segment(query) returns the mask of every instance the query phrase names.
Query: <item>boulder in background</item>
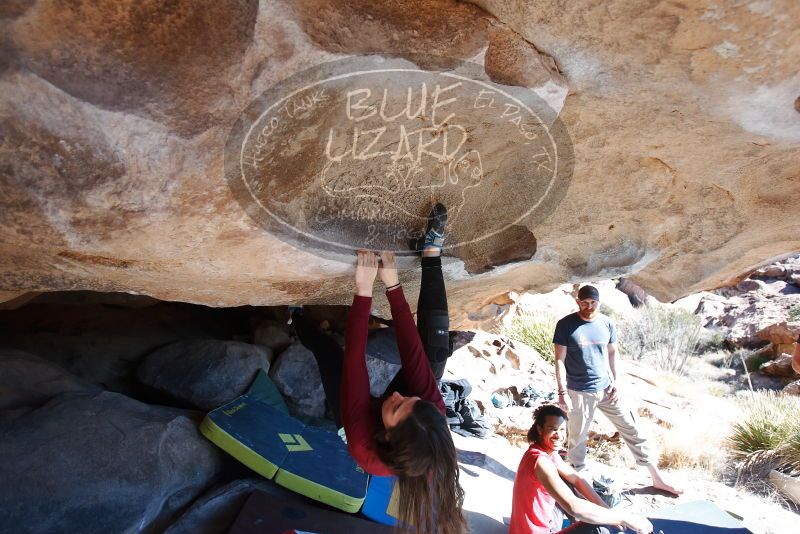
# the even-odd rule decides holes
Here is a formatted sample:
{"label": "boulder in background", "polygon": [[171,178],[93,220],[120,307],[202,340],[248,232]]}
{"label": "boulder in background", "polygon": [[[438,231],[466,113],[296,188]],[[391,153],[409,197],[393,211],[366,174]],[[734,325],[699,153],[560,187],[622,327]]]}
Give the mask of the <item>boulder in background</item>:
{"label": "boulder in background", "polygon": [[137,370],[137,376],[141,383],[171,397],[204,411],[210,411],[246,392],[258,370],[268,371],[270,367],[271,351],[265,347],[234,341],[208,340],[191,340],[177,342],[158,349],[149,354]]}
{"label": "boulder in background", "polygon": [[81,393],[97,393],[101,390],[98,386],[83,381],[52,362],[31,354],[13,349],[0,349],[0,410],[9,410],[40,406],[55,396],[66,392]]}

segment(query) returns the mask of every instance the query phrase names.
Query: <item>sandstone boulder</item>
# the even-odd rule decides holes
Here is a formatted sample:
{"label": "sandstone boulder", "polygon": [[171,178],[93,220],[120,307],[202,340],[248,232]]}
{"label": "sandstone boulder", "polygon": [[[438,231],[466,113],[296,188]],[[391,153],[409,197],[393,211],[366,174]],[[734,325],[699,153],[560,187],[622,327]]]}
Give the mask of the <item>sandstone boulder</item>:
{"label": "sandstone boulder", "polygon": [[277,486],[272,482],[262,478],[246,478],[213,487],[193,502],[187,511],[166,530],[164,534],[224,534],[229,531],[249,495],[255,490],[266,491],[272,493],[289,492]]}
{"label": "sandstone boulder", "polygon": [[784,387],[782,391],[786,394],[800,396],[800,380],[795,380]]}
{"label": "sandstone boulder", "polygon": [[81,379],[118,392],[130,393],[136,384],[132,379],[136,368],[147,354],[162,346],[185,339],[224,338],[230,336],[235,327],[226,310],[213,310],[206,308],[166,302],[152,303],[152,299],[128,295],[102,294],[75,291],[66,293],[48,293],[40,295],[36,300],[17,310],[0,312],[0,346],[11,347],[33,354],[53,362]]}
{"label": "sandstone boulder", "polygon": [[[701,319],[706,327],[722,331],[726,334],[726,340],[734,345],[749,348],[757,348],[771,341],[768,339],[774,332],[778,341],[786,341],[786,332],[774,326],[785,322],[789,330],[795,330],[798,326],[791,322],[786,322],[792,308],[798,304],[798,297],[793,288],[782,281],[759,282],[765,289],[752,292],[742,292],[735,288],[721,288],[716,295],[706,294],[701,300],[695,312]],[[782,350],[787,350],[785,343],[774,345]]]}
{"label": "sandstone boulder", "polygon": [[759,367],[759,371],[770,376],[788,378],[797,378],[798,374],[792,369],[792,356],[788,354],[782,354],[774,360],[766,362]]}
{"label": "sandstone boulder", "polygon": [[[454,253],[447,270],[454,327],[508,289],[548,291],[562,283],[625,276],[665,302],[703,288],[718,287],[772,258],[800,249],[800,223],[794,215],[798,193],[797,56],[799,5],[791,0],[723,6],[657,2],[633,9],[625,0],[545,4],[508,0],[373,2],[319,1],[173,2],[168,9],[156,0],[99,3],[17,2],[1,12],[0,127],[3,140],[0,209],[0,291],[10,299],[25,292],[84,289],[143,293],[161,299],[225,306],[306,303],[347,303],[351,296],[352,256],[328,256],[312,243],[295,248],[263,228],[226,182],[224,147],[232,124],[256,118],[242,111],[261,98],[274,103],[273,86],[313,67],[369,53],[386,62],[400,58],[428,73],[448,73],[458,60],[472,60],[478,74],[466,76],[498,91],[537,96],[551,109],[541,124],[559,124],[568,137],[560,169],[571,169],[571,180],[489,183],[472,195],[454,231],[475,233],[505,213],[503,208],[520,200],[540,211],[508,221],[508,238],[497,239],[489,253],[472,244]],[[323,150],[305,150],[305,142],[318,145],[337,124],[325,124],[327,114],[310,112],[300,117],[309,124],[274,135],[276,149],[296,159],[258,184],[288,212],[305,214],[324,197],[310,193],[330,161]],[[489,172],[511,162],[514,178],[553,162],[553,152],[522,157],[506,136],[479,136],[481,164]],[[371,230],[392,229],[395,221],[351,219],[345,225],[321,220],[322,231],[335,231],[366,247]],[[423,214],[431,194],[397,195],[414,206],[407,217]],[[528,190],[568,185],[561,193],[529,202]],[[398,84],[389,110],[403,109],[407,87]],[[476,108],[465,103],[454,110],[456,119],[469,118]],[[366,164],[360,159],[336,176],[344,180]],[[364,177],[335,191],[374,185]],[[472,152],[461,169],[478,169],[478,158]],[[417,272],[403,274],[410,287]],[[418,268],[410,259],[402,268]]]}
{"label": "sandstone boulder", "polygon": [[761,277],[766,278],[770,278],[783,279],[787,274],[787,269],[782,265],[771,265],[758,270],[755,274]]}
{"label": "sandstone boulder", "polygon": [[736,285],[736,289],[743,292],[753,292],[762,290],[766,289],[767,285],[763,282],[759,280],[747,279],[740,282]]}
{"label": "sandstone boulder", "polygon": [[788,324],[784,322],[774,324],[770,325],[758,331],[756,335],[760,338],[777,346],[784,345],[792,345],[800,334],[800,323],[794,324]]}
{"label": "sandstone boulder", "polygon": [[256,325],[253,331],[253,344],[260,345],[266,347],[270,350],[272,358],[285,350],[292,343],[292,339],[286,324],[276,321],[267,320],[263,321]]}
{"label": "sandstone boulder", "polygon": [[35,408],[45,403],[54,397],[63,393],[100,393],[100,387],[88,383],[71,374],[54,363],[25,352],[12,349],[0,349],[0,410],[27,408]]}
{"label": "sandstone boulder", "polygon": [[191,340],[177,342],[158,349],[147,356],[137,370],[137,377],[141,383],[190,406],[205,411],[210,411],[234,399],[245,392],[259,370],[269,371],[271,351],[265,347],[234,341],[206,340]]}
{"label": "sandstone boulder", "polygon": [[380,328],[371,330],[368,335],[367,350],[368,357],[390,364],[400,365],[401,364],[396,337],[394,328]]}
{"label": "sandstone boulder", "polygon": [[208,486],[221,467],[221,453],[197,431],[197,414],[175,409],[144,404],[116,393],[103,392],[93,395],[69,393],[58,396],[37,410],[0,421],[0,457],[0,531],[30,534],[45,532],[81,532],[98,534],[112,532],[159,532],[164,530],[188,504]]}
{"label": "sandstone boulder", "polygon": [[[270,376],[286,401],[291,414],[323,419],[326,415],[326,399],[319,372],[319,368],[313,354],[300,343],[292,345],[277,357],[270,371]],[[370,394],[375,397],[381,396],[400,368],[399,364],[388,362],[373,356],[368,342],[366,361],[370,382]],[[390,356],[384,351],[390,348],[388,339],[393,339],[392,331],[384,330],[389,333],[378,336],[378,349],[373,349],[374,353],[398,361],[396,342],[394,342],[394,356]]]}

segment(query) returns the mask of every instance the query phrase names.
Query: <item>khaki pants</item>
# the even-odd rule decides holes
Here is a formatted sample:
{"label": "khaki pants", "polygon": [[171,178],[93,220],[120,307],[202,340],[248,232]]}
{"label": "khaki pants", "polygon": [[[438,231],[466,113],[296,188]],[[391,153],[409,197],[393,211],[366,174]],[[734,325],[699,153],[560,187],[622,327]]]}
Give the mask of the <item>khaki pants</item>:
{"label": "khaki pants", "polygon": [[568,426],[568,461],[578,471],[585,467],[586,446],[588,433],[596,408],[600,409],[604,413],[619,432],[622,438],[633,454],[637,464],[642,466],[655,465],[652,450],[649,446],[648,441],[636,427],[636,420],[632,411],[619,401],[612,403],[604,390],[596,392],[584,392],[568,390],[568,394],[572,402],[572,410],[569,415]]}

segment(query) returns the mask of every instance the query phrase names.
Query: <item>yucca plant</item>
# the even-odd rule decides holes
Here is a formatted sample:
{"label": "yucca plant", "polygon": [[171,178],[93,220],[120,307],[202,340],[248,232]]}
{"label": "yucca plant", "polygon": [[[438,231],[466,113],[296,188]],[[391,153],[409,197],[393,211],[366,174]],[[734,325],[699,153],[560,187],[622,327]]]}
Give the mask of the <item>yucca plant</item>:
{"label": "yucca plant", "polygon": [[740,462],[740,468],[764,477],[771,469],[794,473],[800,472],[800,403],[800,398],[770,391],[749,393],[740,402],[742,413],[741,419],[734,425],[727,441],[733,459]]}
{"label": "yucca plant", "polygon": [[553,341],[553,337],[557,320],[549,315],[542,315],[538,316],[530,315],[521,315],[514,318],[509,326],[503,329],[503,334],[513,339],[525,344],[536,350],[546,361],[553,363],[555,359]]}

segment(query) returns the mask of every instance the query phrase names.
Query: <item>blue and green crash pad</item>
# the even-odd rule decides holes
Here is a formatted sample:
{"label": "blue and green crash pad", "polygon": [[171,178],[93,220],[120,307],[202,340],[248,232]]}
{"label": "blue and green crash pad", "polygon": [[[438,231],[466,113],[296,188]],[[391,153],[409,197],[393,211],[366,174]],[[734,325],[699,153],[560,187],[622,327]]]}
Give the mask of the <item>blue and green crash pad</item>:
{"label": "blue and green crash pad", "polygon": [[671,534],[753,534],[745,526],[729,514],[712,503],[707,501],[693,501],[659,510],[648,515],[656,533]]}
{"label": "blue and green crash pad", "polygon": [[371,522],[352,515],[342,513],[308,501],[299,496],[280,496],[256,490],[250,495],[227,534],[284,534],[295,532],[329,534],[393,534],[393,528]]}
{"label": "blue and green crash pad", "polygon": [[247,393],[207,414],[200,426],[203,435],[235,458],[261,475],[292,491],[350,513],[357,512],[365,500],[368,476],[353,460],[345,445],[336,433],[306,425],[289,415],[281,395],[263,371],[259,371],[253,385]]}
{"label": "blue and green crash pad", "polygon": [[399,513],[399,497],[397,481],[396,477],[371,476],[366,497],[361,511],[363,515],[374,521],[387,525],[396,526]]}

